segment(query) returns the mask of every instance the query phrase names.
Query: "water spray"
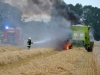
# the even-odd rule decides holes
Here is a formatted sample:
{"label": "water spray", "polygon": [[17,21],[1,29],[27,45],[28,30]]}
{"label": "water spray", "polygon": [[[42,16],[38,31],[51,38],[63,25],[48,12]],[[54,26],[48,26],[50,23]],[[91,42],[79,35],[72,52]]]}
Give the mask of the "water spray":
{"label": "water spray", "polygon": [[48,42],[52,39],[51,38],[47,38],[39,41],[34,42],[34,44],[40,44]]}

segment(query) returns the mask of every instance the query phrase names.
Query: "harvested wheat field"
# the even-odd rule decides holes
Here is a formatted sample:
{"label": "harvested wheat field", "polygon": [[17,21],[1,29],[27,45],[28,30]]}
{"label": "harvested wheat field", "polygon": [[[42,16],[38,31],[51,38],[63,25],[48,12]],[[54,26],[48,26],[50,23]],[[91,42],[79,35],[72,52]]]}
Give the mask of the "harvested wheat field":
{"label": "harvested wheat field", "polygon": [[5,47],[1,47],[0,50],[0,75],[100,75],[99,71],[100,65],[99,66],[100,61],[100,57],[99,52],[100,54],[98,42],[95,42],[94,51],[92,52],[88,52],[83,48],[74,48],[70,50],[61,50],[63,51],[56,50],[52,48],[39,48],[28,50],[23,50],[21,49],[22,48],[9,46]]}
{"label": "harvested wheat field", "polygon": [[93,51],[93,60],[94,62],[96,75],[100,75],[100,42],[95,42],[95,45]]}

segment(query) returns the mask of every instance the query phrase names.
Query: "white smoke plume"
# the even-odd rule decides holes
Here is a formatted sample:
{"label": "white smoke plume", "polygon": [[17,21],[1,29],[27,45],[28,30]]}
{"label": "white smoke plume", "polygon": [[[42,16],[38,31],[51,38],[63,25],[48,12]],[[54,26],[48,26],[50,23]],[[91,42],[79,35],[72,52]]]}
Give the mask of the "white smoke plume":
{"label": "white smoke plume", "polygon": [[63,44],[63,42],[67,40],[67,39],[71,39],[71,34],[72,34],[70,29],[71,21],[78,22],[80,18],[78,17],[80,16],[76,15],[73,11],[71,11],[67,5],[68,4],[65,4],[63,0],[0,0],[1,1],[5,3],[9,3],[12,6],[14,6],[18,8],[22,11],[24,17],[28,17],[27,21],[32,21],[33,19],[34,21],[34,16],[39,16],[35,18],[36,19],[36,18],[41,19],[39,18],[44,19],[40,17],[47,16],[45,17],[49,16],[50,19],[49,22],[44,25],[45,24],[38,23],[38,26],[37,24],[36,26],[37,23],[31,22],[33,23],[29,22],[29,23],[27,22],[27,27],[23,29],[25,30],[24,31],[28,30],[27,31],[27,36],[31,36],[33,40],[35,37],[37,40],[37,38],[40,40],[34,41],[36,42],[32,41],[35,43],[32,45],[36,46],[34,44],[39,44],[37,47],[51,47],[58,48],[60,49]]}
{"label": "white smoke plume", "polygon": [[[46,16],[46,20],[48,15],[49,16],[48,19],[50,19],[50,15],[52,14],[52,9],[55,7],[57,12],[59,13],[57,14],[59,14],[65,18],[67,17],[67,19],[69,19],[74,20],[72,19],[76,20],[75,19],[79,20],[79,18],[73,11],[69,10],[67,5],[63,3],[65,1],[61,0],[0,0],[1,1],[5,3],[9,3],[11,5],[19,8],[22,12],[23,13],[23,17],[28,17],[29,21],[30,20],[34,19],[32,18],[37,19],[33,17],[37,15],[38,15],[37,18],[41,18],[42,20],[43,16],[42,16],[43,14],[45,18]],[[63,4],[64,5],[61,4],[62,2]],[[55,6],[53,6],[54,5],[55,3]]]}
{"label": "white smoke plume", "polygon": [[[0,0],[1,1],[5,3],[9,3],[11,5],[19,8],[22,12],[23,13],[23,17],[28,17],[30,19],[34,18],[34,15],[38,15],[39,17],[41,17],[41,14],[46,15],[50,14],[51,6],[53,4],[49,0]],[[39,15],[40,15],[40,16]]]}

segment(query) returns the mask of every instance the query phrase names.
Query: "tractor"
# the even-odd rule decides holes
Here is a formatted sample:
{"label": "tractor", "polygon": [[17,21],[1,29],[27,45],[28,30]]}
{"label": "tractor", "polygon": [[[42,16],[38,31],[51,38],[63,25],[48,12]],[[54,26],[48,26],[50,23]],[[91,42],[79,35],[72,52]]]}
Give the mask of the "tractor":
{"label": "tractor", "polygon": [[71,26],[72,32],[72,33],[73,46],[79,47],[79,46],[83,47],[83,45],[85,49],[89,52],[91,52],[93,50],[94,40],[93,34],[91,34],[90,29],[91,27],[90,26],[80,25],[73,25]]}

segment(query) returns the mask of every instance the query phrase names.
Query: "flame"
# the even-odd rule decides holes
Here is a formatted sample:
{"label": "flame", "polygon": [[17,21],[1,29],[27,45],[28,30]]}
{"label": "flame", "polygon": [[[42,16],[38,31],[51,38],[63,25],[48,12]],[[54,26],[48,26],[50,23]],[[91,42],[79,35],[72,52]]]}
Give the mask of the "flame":
{"label": "flame", "polygon": [[65,46],[65,48],[67,51],[72,44],[71,43],[67,43]]}

